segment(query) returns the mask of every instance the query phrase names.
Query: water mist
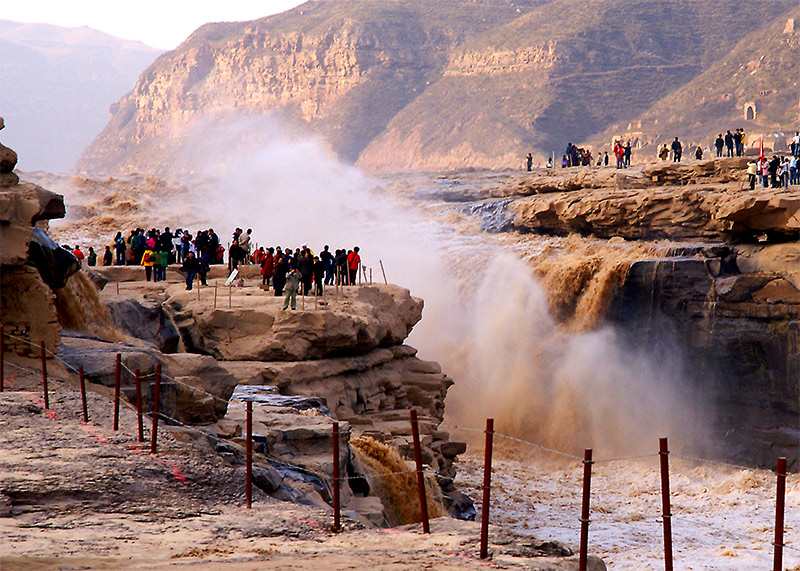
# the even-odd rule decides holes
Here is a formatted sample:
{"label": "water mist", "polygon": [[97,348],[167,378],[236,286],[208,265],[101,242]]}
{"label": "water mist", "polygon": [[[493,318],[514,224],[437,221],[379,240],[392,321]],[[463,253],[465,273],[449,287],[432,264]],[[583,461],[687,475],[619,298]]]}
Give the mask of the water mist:
{"label": "water mist", "polygon": [[419,210],[382,194],[378,182],[339,162],[320,140],[291,130],[276,118],[219,116],[197,123],[176,166],[193,192],[181,209],[174,204],[173,217],[183,225],[213,226],[224,242],[235,227],[254,228],[253,241],[263,245],[294,247],[307,242],[316,253],[327,243],[333,248],[360,246],[363,260],[379,280],[378,259],[384,263],[389,281],[407,287],[426,302],[424,316],[409,340],[425,358],[441,361],[445,372],[457,381],[448,398],[448,417],[457,422],[481,427],[486,417],[494,417],[499,430],[574,452],[588,446],[614,454],[652,449],[658,436],[673,435],[689,425],[690,412],[679,390],[680,363],[652,362],[644,352],[626,348],[613,328],[606,326],[590,332],[567,333],[549,313],[547,299],[531,268],[486,235],[465,236],[446,223],[427,220]]}

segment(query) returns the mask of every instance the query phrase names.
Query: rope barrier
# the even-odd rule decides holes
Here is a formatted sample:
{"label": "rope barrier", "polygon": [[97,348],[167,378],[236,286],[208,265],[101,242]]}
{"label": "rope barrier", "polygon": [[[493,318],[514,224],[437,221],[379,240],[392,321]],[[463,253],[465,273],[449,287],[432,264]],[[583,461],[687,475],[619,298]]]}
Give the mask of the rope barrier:
{"label": "rope barrier", "polygon": [[[616,457],[590,461],[575,455],[505,434],[493,431],[497,436],[513,442],[572,459],[580,461],[584,464],[591,463],[606,463],[646,458],[657,457],[659,453],[646,454]],[[240,447],[227,439],[218,437],[211,431],[207,431],[192,425],[188,425],[159,411],[151,411],[151,416],[156,415],[168,423],[198,432],[213,442]],[[743,471],[756,472],[760,469],[725,462],[678,454],[670,454],[674,458],[678,458],[687,461],[713,465]],[[339,481],[363,480],[374,481],[380,478],[418,474],[418,470],[410,469],[394,472],[365,474],[340,477]],[[703,523],[705,527],[741,541],[763,542],[763,538]],[[160,462],[172,469],[174,477],[184,483],[187,481],[179,465],[156,458]],[[486,434],[486,430],[476,428],[453,425],[443,425],[442,428],[453,430]],[[452,477],[427,469],[422,469],[423,474],[445,481],[455,481]],[[39,371],[9,362],[10,367],[35,376]],[[78,373],[78,369],[67,363],[50,351],[45,351],[71,370]],[[780,546],[794,553],[800,553],[800,548],[784,542]],[[198,388],[165,375],[166,379],[194,390]],[[10,334],[3,335],[35,347],[34,343]],[[266,460],[284,465],[288,464],[265,453]],[[123,405],[135,412],[135,405],[122,398]],[[655,519],[671,518],[675,515],[651,515]],[[583,524],[591,522],[590,518],[578,517],[579,521]],[[228,400],[212,395],[215,400],[229,404]],[[124,363],[122,367],[130,374],[135,375]],[[64,382],[69,381],[54,375],[54,379]],[[98,441],[107,440],[100,434],[100,438],[95,434]],[[54,421],[57,415],[53,412],[49,417]],[[40,398],[33,393],[28,393],[31,397]],[[324,475],[318,475],[308,472],[322,479]],[[151,374],[144,377],[155,376]]]}
{"label": "rope barrier", "polygon": [[[551,453],[559,455],[583,462],[583,458],[566,452],[544,446],[537,443],[530,442],[495,431],[494,434],[499,437],[539,449]],[[455,425],[448,425],[441,428],[480,433],[485,433],[485,429],[480,429],[469,427],[463,427]]]}
{"label": "rope barrier", "polygon": [[756,472],[761,469],[733,464],[720,461],[700,458],[678,454],[671,454],[672,457],[690,461],[721,466],[744,471]]}
{"label": "rope barrier", "polygon": [[[193,391],[198,390],[205,390],[178,380],[162,372],[161,375],[162,382],[168,380],[174,383],[187,387]],[[230,402],[230,401],[208,392],[204,391],[216,401],[226,404],[226,407]],[[121,365],[124,370],[128,372],[131,376],[135,376],[135,371],[132,371],[126,364],[122,363]],[[146,375],[140,374],[140,379],[145,379],[156,376],[154,372]]]}
{"label": "rope barrier", "polygon": [[[158,416],[162,419],[174,425],[195,430],[216,443],[239,446],[227,439],[216,436],[208,431],[204,431],[200,427],[189,425],[162,412],[158,412]],[[384,478],[382,477],[417,474],[416,470],[392,472],[378,474],[365,474],[357,476],[343,476],[339,478],[342,480],[354,480]],[[18,369],[34,375],[39,372],[13,363],[7,363]],[[131,411],[136,412],[136,407],[125,399],[121,399],[120,402]],[[264,453],[265,458],[283,464],[284,462]],[[429,470],[425,470],[426,475],[438,476],[438,474]],[[57,380],[64,381],[66,380],[55,377]]]}

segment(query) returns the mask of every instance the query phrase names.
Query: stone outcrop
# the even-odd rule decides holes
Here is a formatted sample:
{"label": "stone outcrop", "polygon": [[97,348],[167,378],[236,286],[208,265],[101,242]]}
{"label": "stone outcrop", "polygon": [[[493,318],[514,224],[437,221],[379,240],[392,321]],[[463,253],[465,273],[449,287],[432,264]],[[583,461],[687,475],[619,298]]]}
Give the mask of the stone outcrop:
{"label": "stone outcrop", "polygon": [[[119,295],[114,287],[106,287],[101,294],[118,328],[133,339],[126,346],[72,336],[62,341],[61,358],[75,367],[83,366],[88,379],[107,385],[114,383],[114,355],[120,351],[126,371],[122,383],[125,394],[133,398],[131,370],[137,369],[150,383],[156,362],[162,364],[164,379],[162,414],[181,422],[206,424],[205,432],[237,442],[243,431],[242,400],[254,400],[258,412],[259,440],[263,445],[263,485],[275,496],[325,504],[332,483],[329,447],[331,418],[342,422],[348,434],[363,435],[393,447],[408,458],[413,455],[409,414],[414,409],[419,417],[424,461],[439,478],[440,500],[453,516],[474,517],[471,500],[454,487],[454,459],[467,448],[464,443],[450,441],[448,433],[437,430],[444,417],[444,400],[452,382],[437,363],[422,361],[404,341],[421,316],[423,303],[399,286],[381,285],[344,288],[338,295],[330,291],[321,300],[310,297],[298,300],[298,311],[282,311],[283,298],[258,288],[258,268],[246,266],[241,271],[245,287],[215,288],[187,291],[182,283],[143,284],[140,268],[96,268],[97,275],[124,284]],[[353,509],[371,523],[392,521],[377,498],[369,495],[368,488],[352,495]],[[344,453],[342,469],[354,474],[356,461]],[[221,447],[220,452],[238,459],[240,450]],[[145,391],[145,406],[150,405],[150,386]],[[228,404],[238,384],[238,396]]]}
{"label": "stone outcrop", "polygon": [[33,231],[39,227],[46,227],[47,220],[64,216],[65,211],[62,197],[30,183],[21,183],[13,171],[18,158],[14,151],[0,144],[0,245],[0,313],[6,336],[5,346],[12,351],[24,355],[39,355],[39,342],[44,341],[47,351],[57,351],[60,331],[54,293],[42,278],[40,271],[30,265],[29,252]]}
{"label": "stone outcrop", "polygon": [[[168,289],[170,297],[165,304],[179,330],[184,344],[188,350],[208,354],[222,360],[282,360],[293,361],[313,359],[339,354],[361,354],[378,347],[392,346],[401,343],[421,317],[422,301],[409,295],[408,290],[393,286],[379,286],[358,288],[338,305],[327,305],[320,311],[280,312],[283,299],[264,295],[246,298],[246,306],[233,309],[224,308],[224,294],[220,298],[220,307],[215,308],[206,302],[197,303],[195,297],[178,286]],[[314,303],[313,298],[307,302],[311,310]]]}
{"label": "stone outcrop", "polygon": [[[797,243],[771,246],[743,246],[685,249],[680,256],[637,261],[632,264],[624,283],[612,301],[609,316],[638,345],[643,344],[655,359],[667,357],[662,353],[678,346],[686,356],[685,374],[696,398],[715,420],[713,430],[728,460],[774,468],[777,456],[786,456],[794,471],[800,466],[800,442],[795,438],[768,438],[766,432],[799,432],[800,404],[800,336],[796,333],[800,313],[800,291],[794,284],[800,252]],[[708,454],[719,454],[719,449],[710,448]],[[783,262],[794,259],[794,267]]]}
{"label": "stone outcrop", "polygon": [[558,169],[514,177],[503,185],[486,193],[491,199],[502,199],[502,206],[512,217],[511,226],[520,231],[563,235],[572,232],[606,238],[620,236],[629,239],[689,238],[736,240],[754,240],[760,237],[788,239],[800,238],[800,193],[794,186],[787,189],[767,189],[757,184],[754,192],[748,189],[746,172],[747,158],[731,158],[681,164],[667,163],[639,166],[627,169],[599,168]]}

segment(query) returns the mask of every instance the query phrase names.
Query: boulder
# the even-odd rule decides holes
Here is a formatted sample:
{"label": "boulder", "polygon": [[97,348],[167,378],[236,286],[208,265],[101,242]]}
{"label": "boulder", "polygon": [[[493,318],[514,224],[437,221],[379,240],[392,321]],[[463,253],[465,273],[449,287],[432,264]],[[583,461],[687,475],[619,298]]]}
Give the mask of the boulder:
{"label": "boulder", "polygon": [[165,355],[152,348],[140,347],[125,343],[113,343],[72,334],[62,337],[57,357],[73,368],[83,367],[86,378],[93,382],[110,387],[114,386],[116,354],[120,353],[122,366],[121,385],[132,395],[135,380],[132,372],[138,369],[145,388],[143,396],[145,403],[149,406],[151,393],[150,388],[156,364],[162,364],[162,380],[164,385],[163,412],[168,416],[187,423],[208,423],[222,417],[227,409],[227,403],[237,382],[227,371],[219,367],[212,357],[188,354]]}
{"label": "boulder", "polygon": [[751,296],[754,301],[769,304],[782,303],[787,304],[796,304],[800,305],[800,292],[794,284],[787,279],[777,278],[770,281],[760,289],[751,292]]}
{"label": "boulder", "polygon": [[264,492],[270,494],[279,490],[283,482],[283,477],[280,472],[279,472],[271,466],[266,464],[260,464],[258,465],[254,465],[252,473],[253,483]]}
{"label": "boulder", "polygon": [[54,241],[41,229],[33,228],[31,234],[28,257],[32,263],[38,270],[44,281],[53,289],[59,289],[65,286],[69,277],[73,275],[81,269],[81,264],[71,252],[60,246]]}
{"label": "boulder", "polygon": [[180,338],[177,328],[168,314],[163,310],[160,301],[143,298],[125,298],[107,300],[106,305],[110,312],[116,328],[122,332],[151,344],[160,351],[164,353],[175,353],[178,349]]}
{"label": "boulder", "polygon": [[0,145],[0,173],[4,174],[13,172],[18,160],[17,153],[11,149],[1,144]]}
{"label": "boulder", "polygon": [[242,295],[237,291],[237,305],[230,309],[223,306],[222,299],[215,309],[207,300],[198,302],[195,295],[179,286],[171,286],[166,290],[169,297],[164,306],[171,314],[187,350],[211,355],[220,360],[297,361],[320,358],[338,354],[364,354],[378,347],[388,347],[402,343],[421,316],[423,301],[411,296],[407,289],[389,285],[346,288],[340,305],[335,303],[314,310],[312,300],[306,302],[309,306],[307,311],[281,311],[283,300],[260,290],[257,295]]}
{"label": "boulder", "polygon": [[223,416],[226,406],[225,402],[231,398],[237,383],[236,379],[214,359],[207,356],[185,353],[178,353],[174,354],[161,355],[167,373],[171,376],[177,378],[187,378],[199,379],[199,383],[195,386],[216,397],[215,406],[218,416]]}
{"label": "boulder", "polygon": [[[29,356],[38,355],[39,342],[44,341],[48,351],[57,351],[60,332],[55,297],[51,288],[63,284],[68,273],[74,269],[67,263],[60,279],[45,279],[57,272],[47,272],[56,265],[39,264],[30,254],[33,235],[49,242],[52,249],[54,244],[37,225],[43,226],[42,220],[64,216],[63,198],[30,183],[17,184],[16,175],[10,172],[16,163],[16,154],[0,144],[0,242],[0,313],[6,334],[13,336],[5,338],[6,347],[16,353]],[[65,252],[64,260],[72,256]]]}
{"label": "boulder", "polygon": [[729,302],[734,302],[745,301],[751,298],[752,293],[762,288],[771,281],[775,280],[779,276],[769,273],[759,273],[755,274],[744,274],[716,279],[714,283],[717,295],[722,299]]}

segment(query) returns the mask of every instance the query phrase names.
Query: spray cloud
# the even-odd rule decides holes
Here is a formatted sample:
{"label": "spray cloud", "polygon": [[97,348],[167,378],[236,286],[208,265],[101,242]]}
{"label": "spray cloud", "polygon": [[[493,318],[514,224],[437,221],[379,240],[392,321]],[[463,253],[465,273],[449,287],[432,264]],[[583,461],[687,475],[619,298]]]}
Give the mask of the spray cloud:
{"label": "spray cloud", "polygon": [[643,352],[626,349],[611,326],[587,332],[568,334],[550,314],[545,294],[528,266],[486,236],[463,236],[444,223],[428,220],[416,209],[384,195],[379,184],[353,167],[342,165],[320,140],[291,130],[275,117],[209,117],[196,125],[176,167],[191,176],[184,182],[194,190],[184,213],[174,212],[177,219],[214,227],[221,236],[237,227],[254,228],[253,240],[261,244],[294,247],[306,242],[317,252],[325,243],[334,248],[360,245],[364,264],[376,268],[379,259],[383,261],[390,281],[407,287],[426,302],[424,317],[410,339],[425,358],[436,359],[456,382],[448,399],[448,413],[455,421],[480,426],[484,417],[496,417],[498,429],[572,451],[591,445],[617,454],[653,445],[649,441],[687,426],[687,417],[673,413],[688,410],[678,390],[679,363],[654,362]]}

